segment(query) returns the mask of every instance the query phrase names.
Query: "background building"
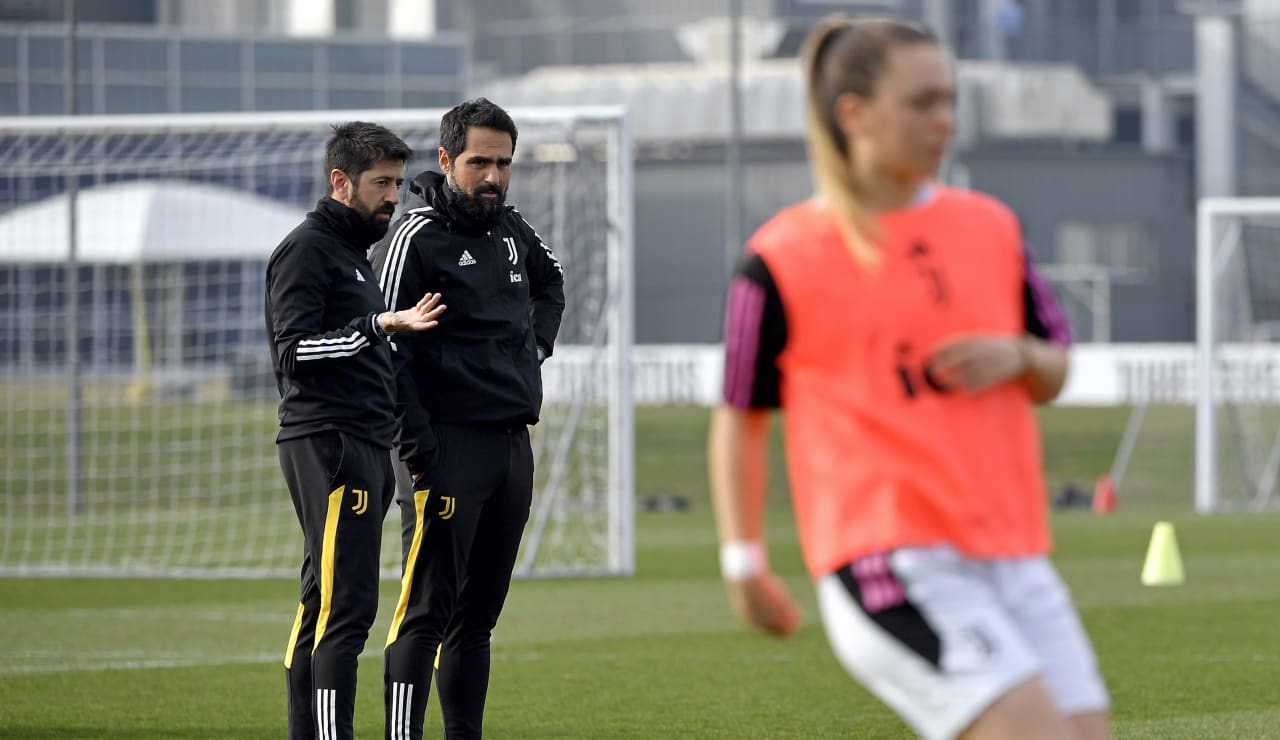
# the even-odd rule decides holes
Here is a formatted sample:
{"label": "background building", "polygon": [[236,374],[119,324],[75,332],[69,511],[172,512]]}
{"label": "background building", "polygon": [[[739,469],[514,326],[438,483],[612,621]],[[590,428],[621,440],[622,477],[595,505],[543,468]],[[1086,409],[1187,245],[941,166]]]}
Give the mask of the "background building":
{"label": "background building", "polygon": [[[810,193],[803,140],[797,47],[810,26],[827,13],[889,14],[926,21],[957,51],[960,98],[956,144],[944,178],[997,195],[1019,210],[1032,253],[1055,283],[1082,339],[1101,341],[1185,341],[1193,335],[1194,200],[1201,194],[1257,195],[1280,192],[1280,2],[1182,2],[1175,0],[663,0],[245,0],[78,2],[78,112],[115,113],[442,107],[481,93],[505,105],[626,103],[636,121],[636,241],[637,341],[655,343],[717,341],[725,276],[742,239],[780,207]],[[0,0],[0,115],[54,114],[64,112],[64,3]],[[740,11],[742,138],[736,138],[730,113],[730,15]],[[742,177],[730,180],[725,158],[736,153]],[[1225,84],[1196,85],[1205,74]]]}

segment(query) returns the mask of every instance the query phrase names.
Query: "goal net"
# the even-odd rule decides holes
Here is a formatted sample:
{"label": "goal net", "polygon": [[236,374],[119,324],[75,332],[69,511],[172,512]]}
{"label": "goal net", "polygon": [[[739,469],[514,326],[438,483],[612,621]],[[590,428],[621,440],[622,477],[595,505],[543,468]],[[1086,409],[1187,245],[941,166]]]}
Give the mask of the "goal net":
{"label": "goal net", "polygon": [[[273,248],[323,194],[322,150],[332,123],[358,119],[382,122],[419,152],[408,173],[436,167],[438,109],[299,113],[9,119],[0,122],[0,553],[0,575],[244,577],[296,576],[302,553],[301,535],[280,470],[275,445],[277,395],[267,352],[263,315],[264,267]],[[533,430],[536,473],[534,503],[516,572],[522,576],[624,574],[634,571],[632,427],[628,362],[631,341],[632,155],[629,129],[619,108],[511,110],[520,130],[509,198],[547,239],[565,269],[567,303],[555,356],[546,363],[543,420]],[[383,532],[384,577],[399,577],[400,562],[398,508],[393,507]]]}
{"label": "goal net", "polygon": [[1246,198],[1207,198],[1199,202],[1197,245],[1197,378],[1195,496],[1197,510],[1203,512],[1276,508],[1280,503],[1276,488],[1280,465],[1280,280],[1280,199]]}

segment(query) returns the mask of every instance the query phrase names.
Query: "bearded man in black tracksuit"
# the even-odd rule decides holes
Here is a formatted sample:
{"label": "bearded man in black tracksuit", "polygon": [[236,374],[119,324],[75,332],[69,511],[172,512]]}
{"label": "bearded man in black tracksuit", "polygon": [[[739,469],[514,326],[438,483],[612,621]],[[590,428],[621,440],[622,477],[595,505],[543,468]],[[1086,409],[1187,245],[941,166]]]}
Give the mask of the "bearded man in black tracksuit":
{"label": "bearded man in black tracksuit", "polygon": [[328,193],[272,253],[266,271],[265,322],[280,400],[277,442],[282,469],[304,537],[300,602],[285,655],[289,740],[352,739],[357,657],[362,651],[377,610],[382,523],[395,489],[389,454],[394,435],[394,380],[388,336],[401,331],[419,331],[436,326],[439,295],[407,300],[403,311],[388,311],[365,252],[387,230],[412,150],[387,129],[372,123],[356,122],[336,126],[326,146],[325,165]]}
{"label": "bearded man in black tracksuit", "polygon": [[404,570],[401,592],[387,639],[384,685],[388,740],[420,739],[433,661],[446,738],[480,738],[490,667],[490,639],[507,594],[520,541],[530,510],[534,470],[528,427],[538,421],[542,397],[539,363],[552,354],[564,306],[563,271],[554,254],[522,216],[504,203],[517,134],[514,122],[504,110],[482,98],[459,105],[442,117],[438,158],[444,175],[426,171],[412,180],[406,211],[370,254],[389,306],[397,309],[425,291],[445,294],[450,305],[437,330],[396,341],[397,394]]}

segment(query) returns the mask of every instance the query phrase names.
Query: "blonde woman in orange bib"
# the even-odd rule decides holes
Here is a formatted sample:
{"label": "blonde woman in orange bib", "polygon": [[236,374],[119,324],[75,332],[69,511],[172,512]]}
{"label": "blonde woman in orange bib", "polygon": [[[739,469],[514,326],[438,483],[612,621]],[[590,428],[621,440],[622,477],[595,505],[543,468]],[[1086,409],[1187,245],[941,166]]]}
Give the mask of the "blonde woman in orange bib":
{"label": "blonde woman in orange bib", "polygon": [[787,460],[801,546],[833,652],[849,673],[894,710],[921,736],[929,738],[1106,738],[1109,697],[1071,597],[1052,565],[1040,442],[1033,404],[1054,399],[1066,379],[1070,333],[1059,306],[1030,263],[1015,214],[989,196],[943,186],[933,180],[953,130],[954,85],[949,57],[929,30],[892,20],[826,21],[812,32],[806,47],[810,160],[818,186],[816,198],[782,211],[752,236],[728,292],[724,397],[713,417],[709,454],[724,576],[735,611],[749,624],[784,636],[798,627],[801,612],[769,566],[762,532],[770,413],[783,412]]}

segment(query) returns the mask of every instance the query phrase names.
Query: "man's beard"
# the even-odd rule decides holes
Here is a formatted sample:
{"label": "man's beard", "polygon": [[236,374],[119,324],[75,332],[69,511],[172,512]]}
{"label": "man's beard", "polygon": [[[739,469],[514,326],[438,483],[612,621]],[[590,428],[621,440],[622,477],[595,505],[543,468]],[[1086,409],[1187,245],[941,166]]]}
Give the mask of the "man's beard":
{"label": "man's beard", "polygon": [[[504,209],[505,199],[505,191],[495,185],[487,184],[478,185],[471,193],[466,191],[459,186],[454,178],[451,176],[446,179],[448,186],[453,193],[458,206],[465,216],[484,225],[491,226],[497,223]],[[496,197],[484,197],[484,193],[496,193]]]}
{"label": "man's beard", "polygon": [[[362,203],[359,198],[358,190],[353,190],[352,199],[352,207],[360,217],[366,226],[369,234],[374,236],[374,240],[380,239],[388,230],[395,207],[390,203],[384,203],[371,210]],[[385,219],[380,218],[378,214],[385,214],[389,217]]]}

